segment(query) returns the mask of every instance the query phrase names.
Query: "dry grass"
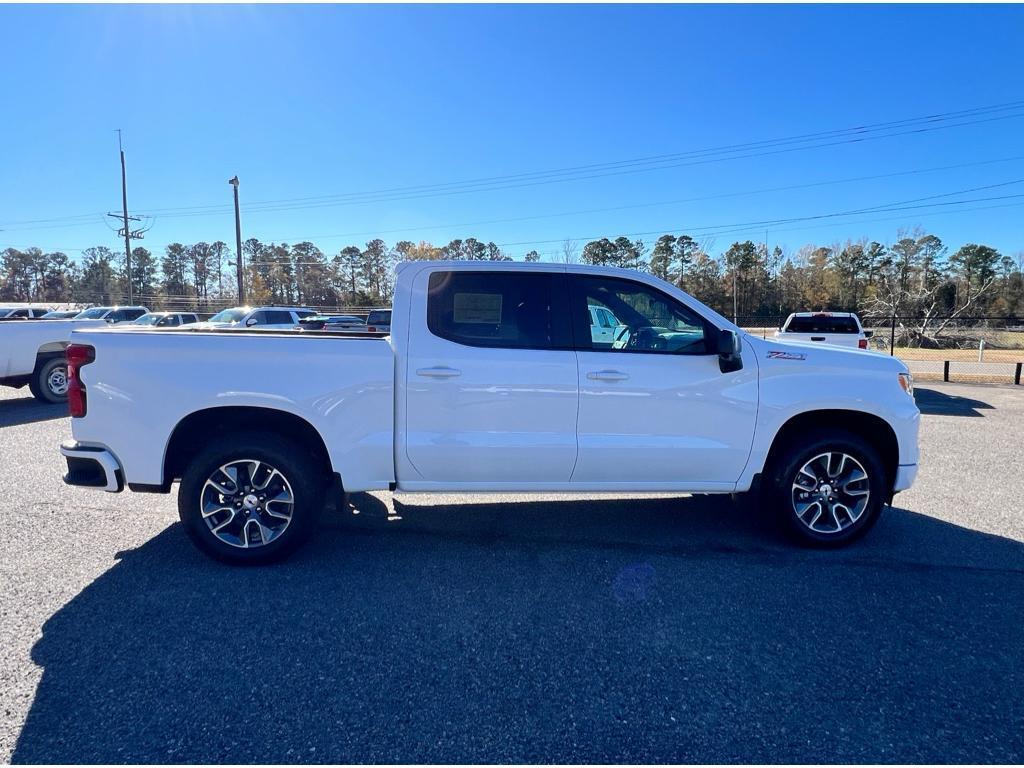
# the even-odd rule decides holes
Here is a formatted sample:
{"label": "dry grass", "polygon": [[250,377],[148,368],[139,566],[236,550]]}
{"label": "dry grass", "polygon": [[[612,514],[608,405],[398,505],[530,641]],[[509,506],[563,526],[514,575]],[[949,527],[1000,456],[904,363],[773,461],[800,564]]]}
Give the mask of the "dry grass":
{"label": "dry grass", "polygon": [[[978,363],[978,349],[927,349],[898,347],[894,350],[896,356],[904,360],[941,361],[945,360]],[[1024,349],[991,349],[985,348],[982,359],[982,363],[1009,363],[1024,362]]]}

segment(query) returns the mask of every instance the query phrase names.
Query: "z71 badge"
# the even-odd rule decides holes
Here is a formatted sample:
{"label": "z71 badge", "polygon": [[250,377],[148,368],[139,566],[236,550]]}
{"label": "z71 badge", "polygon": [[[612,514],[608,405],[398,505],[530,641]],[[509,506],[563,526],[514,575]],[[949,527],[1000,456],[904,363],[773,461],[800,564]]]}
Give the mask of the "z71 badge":
{"label": "z71 badge", "polygon": [[796,360],[806,360],[806,354],[779,350],[770,350],[767,354],[767,359]]}

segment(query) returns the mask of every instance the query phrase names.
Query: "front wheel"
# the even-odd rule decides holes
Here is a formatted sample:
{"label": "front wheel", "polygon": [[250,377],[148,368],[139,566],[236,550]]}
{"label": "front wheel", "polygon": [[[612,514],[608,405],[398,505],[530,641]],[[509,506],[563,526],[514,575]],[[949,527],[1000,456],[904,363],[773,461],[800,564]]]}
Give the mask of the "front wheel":
{"label": "front wheel", "polygon": [[327,479],[321,467],[300,444],[272,433],[240,433],[220,439],[201,452],[185,471],[178,493],[179,516],[191,540],[204,553],[216,559],[233,564],[263,564],[283,559],[305,541],[313,531],[322,506]]}
{"label": "front wheel", "polygon": [[800,543],[820,547],[836,547],[845,545],[863,536],[877,521],[886,503],[886,473],[876,450],[859,436],[843,431],[835,430],[802,435],[790,441],[783,449],[769,474],[766,491],[770,505],[775,509],[787,531]]}

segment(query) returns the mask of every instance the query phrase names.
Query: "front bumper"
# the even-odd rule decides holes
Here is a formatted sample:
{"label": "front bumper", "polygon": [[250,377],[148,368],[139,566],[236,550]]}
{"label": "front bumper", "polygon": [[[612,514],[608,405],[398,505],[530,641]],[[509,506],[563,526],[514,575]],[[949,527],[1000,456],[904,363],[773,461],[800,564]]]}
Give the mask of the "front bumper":
{"label": "front bumper", "polygon": [[909,465],[899,465],[897,471],[893,491],[896,492],[909,489],[915,480],[918,470],[918,464],[911,464]]}
{"label": "front bumper", "polygon": [[83,445],[75,441],[64,441],[60,447],[60,451],[67,461],[68,471],[63,477],[64,482],[69,485],[99,489],[114,493],[121,492],[124,488],[124,474],[117,460],[111,452],[103,447]]}

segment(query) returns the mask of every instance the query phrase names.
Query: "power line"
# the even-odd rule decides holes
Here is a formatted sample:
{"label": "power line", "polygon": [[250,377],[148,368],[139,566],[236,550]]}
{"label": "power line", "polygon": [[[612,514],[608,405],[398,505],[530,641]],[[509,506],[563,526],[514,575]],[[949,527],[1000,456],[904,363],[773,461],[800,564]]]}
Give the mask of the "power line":
{"label": "power line", "polygon": [[434,229],[447,229],[524,221],[655,207],[752,195],[821,187],[863,181],[875,180],[933,172],[1024,160],[1024,155],[951,165],[840,179],[726,193],[668,200],[546,214],[437,225],[406,227],[385,230],[270,238],[261,238],[269,241],[322,240],[327,239],[357,237]]}
{"label": "power line", "polygon": [[[879,212],[917,209],[960,204],[985,200],[1007,199],[1014,197],[1024,197],[1024,194],[927,204],[918,206],[911,206],[907,204],[986,189],[1024,183],[1024,178],[987,186],[955,191],[932,196],[901,201],[851,210],[797,217],[753,221],[724,225],[699,225],[664,227],[640,232],[624,233],[618,235],[628,237],[642,236],[677,231],[695,231],[718,229],[723,227],[754,226],[762,227],[795,222]],[[512,242],[496,244],[500,247],[546,244],[562,242],[565,238]],[[587,241],[599,240],[606,236],[572,236],[567,239]]]}
{"label": "power line", "polygon": [[[767,156],[811,149],[816,149],[912,134],[924,133],[943,128],[971,125],[998,119],[1024,118],[1024,112],[1013,115],[935,128],[920,129],[882,136],[871,136],[800,147],[791,147],[783,149],[686,162],[681,162],[654,167],[622,170],[560,178],[544,179],[513,184],[498,184],[486,187],[476,187],[461,189],[447,189],[439,191],[361,199],[345,199],[301,204],[286,203],[270,205],[253,204],[251,211],[257,213],[292,211],[374,204],[461,195],[470,195],[479,193],[540,186],[550,184],[590,180],[646,172]],[[164,214],[173,218],[190,218],[224,214],[225,209]]]}
{"label": "power line", "polygon": [[[764,140],[682,152],[563,168],[432,184],[398,187],[360,192],[254,202],[252,206],[275,206],[303,202],[350,200],[376,196],[455,189],[461,189],[467,186],[492,185],[501,182],[528,180],[586,172],[600,171],[653,163],[673,162],[681,159],[733,153],[814,140],[823,140],[841,135],[858,136],[853,141],[863,141],[865,134],[895,127],[906,127],[913,122],[925,127],[931,123],[1024,108],[1024,100],[1002,104],[901,120],[777,139]],[[965,125],[1024,116],[1023,112],[988,119],[887,134],[877,138],[883,138]],[[220,210],[224,206],[193,206],[184,208],[153,209],[178,212],[204,210]],[[819,146],[831,146],[835,144],[823,144]]]}
{"label": "power line", "polygon": [[[440,183],[415,185],[352,193],[258,201],[247,206],[247,210],[268,212],[384,202],[490,191],[590,179],[806,150],[916,134],[1001,120],[1024,117],[1024,111],[1002,114],[1024,108],[1024,100],[987,106],[783,138],[771,139],[697,150],[555,169]],[[217,215],[229,211],[229,207],[220,205],[148,209],[152,213],[160,212],[172,217]],[[69,217],[8,222],[8,224],[45,223],[82,220],[88,214]],[[838,142],[824,140],[842,137]]]}
{"label": "power line", "polygon": [[[771,227],[775,225],[830,218],[854,216],[865,214],[925,209],[961,205],[969,203],[1009,199],[1024,197],[1024,194],[986,197],[940,202],[926,202],[970,193],[1016,185],[1024,183],[1024,177],[996,183],[960,189],[926,196],[848,210],[818,214],[726,224],[673,226],[637,232],[622,233],[617,236],[634,237],[683,231],[698,232],[740,227]],[[506,247],[560,243],[566,240],[592,241],[601,239],[607,235],[566,236],[555,239],[498,243],[498,247]],[[78,248],[59,248],[55,250],[80,252],[88,249]],[[290,262],[258,262],[270,264],[284,264]]]}
{"label": "power line", "polygon": [[[997,164],[1005,164],[1024,160],[1024,154],[1005,157],[908,170],[756,189],[751,189],[675,199],[570,211],[435,225],[398,227],[390,229],[314,235],[300,235],[285,237],[260,237],[263,241],[278,241],[320,240],[432,230],[446,229],[557,218],[572,216],[656,207],[805,189],[931,173]],[[95,223],[91,221],[83,223],[7,229],[8,232],[31,231],[80,227]]]}

